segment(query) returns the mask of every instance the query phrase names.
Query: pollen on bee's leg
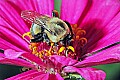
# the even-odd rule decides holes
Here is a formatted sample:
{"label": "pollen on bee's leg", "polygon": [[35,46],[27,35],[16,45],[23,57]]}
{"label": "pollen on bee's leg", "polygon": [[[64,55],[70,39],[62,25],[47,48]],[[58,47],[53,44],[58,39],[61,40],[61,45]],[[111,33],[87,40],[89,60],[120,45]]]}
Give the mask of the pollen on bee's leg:
{"label": "pollen on bee's leg", "polygon": [[74,52],[75,52],[74,48],[72,46],[68,46],[67,48],[73,51]]}
{"label": "pollen on bee's leg", "polygon": [[63,45],[58,51],[58,55],[61,55],[59,54],[65,50],[65,47]]}
{"label": "pollen on bee's leg", "polygon": [[23,40],[25,36],[28,36],[31,40],[32,37],[31,32],[26,32],[28,33],[24,33],[22,36]]}

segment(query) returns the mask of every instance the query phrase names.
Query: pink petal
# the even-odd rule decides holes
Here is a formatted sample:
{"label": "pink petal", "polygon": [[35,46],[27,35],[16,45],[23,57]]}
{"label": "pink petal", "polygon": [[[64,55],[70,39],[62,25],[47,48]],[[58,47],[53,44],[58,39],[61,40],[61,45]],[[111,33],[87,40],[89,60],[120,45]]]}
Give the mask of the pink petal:
{"label": "pink petal", "polygon": [[[21,10],[30,10],[39,12],[40,14],[44,14],[51,15],[52,13],[53,8],[54,10],[54,6],[53,3],[54,5],[54,0],[30,0],[28,1],[24,0],[26,1],[18,0],[12,0],[7,2],[11,5],[13,5],[14,8],[17,7]],[[22,6],[21,7],[21,5],[22,5]]]}
{"label": "pink petal", "polygon": [[71,58],[63,56],[54,55],[50,57],[52,58],[51,59],[54,63],[57,62],[58,62],[63,65],[72,65],[76,63],[77,61]]}
{"label": "pink petal", "polygon": [[56,73],[58,74],[51,74],[49,75],[49,79],[47,80],[65,80],[59,75],[61,74]]}
{"label": "pink petal", "polygon": [[39,7],[37,8],[41,11],[38,11],[42,14],[45,14],[52,15],[52,10],[54,10],[54,6],[53,3],[54,5],[54,0],[40,0],[38,3]]}
{"label": "pink petal", "polygon": [[100,52],[86,58],[82,61],[74,65],[74,66],[79,67],[93,66],[98,65],[111,63],[120,62],[120,45],[116,45],[118,46],[115,46]]}
{"label": "pink petal", "polygon": [[39,72],[35,70],[29,70],[29,71],[22,73],[12,77],[5,79],[6,80],[30,80],[37,76],[42,75],[40,74],[45,74],[43,72]]}
{"label": "pink petal", "polygon": [[27,61],[26,61],[22,59],[16,58],[18,59],[12,59],[4,58],[4,56],[0,56],[0,63],[3,64],[7,64],[11,65],[22,66],[32,68],[35,66],[33,65]]}
{"label": "pink petal", "polygon": [[49,76],[49,73],[45,74],[42,74],[34,78],[33,80],[48,80]]}
{"label": "pink petal", "polygon": [[18,51],[23,51],[23,50],[11,43],[1,38],[0,39],[0,48],[4,50],[8,49],[12,49]]}
{"label": "pink petal", "polygon": [[58,80],[64,80],[61,76],[61,75],[57,73],[56,75],[57,79]]}
{"label": "pink petal", "polygon": [[[111,44],[115,43],[116,42],[120,41],[120,35],[119,37],[120,33],[119,34],[120,30],[120,27],[119,29],[120,23],[120,11],[109,23],[109,24],[104,27],[104,32],[105,32],[103,37],[98,41],[95,43],[94,41],[94,44],[89,47],[89,51],[92,50],[93,51],[108,45]],[[92,42],[95,40],[91,41]],[[100,36],[99,34],[98,36]],[[108,41],[108,39],[109,39],[109,40]]]}
{"label": "pink petal", "polygon": [[[88,53],[89,52],[91,52],[94,48],[96,49],[101,48],[110,44],[111,43],[112,43],[119,39],[119,36],[115,36],[116,34],[120,34],[118,33],[117,32],[117,28],[119,33],[119,28],[118,26],[120,25],[120,21],[119,17],[120,17],[119,13],[120,7],[120,1],[118,0],[93,0],[92,5],[89,11],[88,12],[88,13],[83,20],[80,20],[83,22],[79,22],[80,26],[81,27],[86,30],[86,37],[88,40],[88,42],[86,46],[85,45],[85,49],[89,49]],[[101,39],[105,37],[106,35],[106,37],[103,42],[102,40],[100,44],[97,44],[97,42],[101,40]],[[112,39],[112,41],[108,41],[104,43],[106,44],[102,44],[105,42],[104,41],[108,40],[109,39],[111,40]],[[114,36],[109,37],[111,36],[109,35],[114,35],[115,37],[116,38],[111,38]],[[103,46],[98,46],[101,45]]]}
{"label": "pink petal", "polygon": [[[21,12],[18,12],[16,11],[20,9],[14,9],[15,6],[13,5],[11,5],[4,0],[0,1],[0,10],[1,8],[0,13],[0,26],[4,26],[2,27],[7,26],[7,28],[9,28],[13,30],[13,31],[17,31],[17,33],[22,34],[20,35],[24,34],[24,33],[29,31],[29,29],[30,25],[29,27],[26,25],[21,17],[21,13],[20,15]],[[10,0],[12,1],[14,0]]]}
{"label": "pink petal", "polygon": [[10,49],[8,49],[4,51],[5,57],[9,59],[15,59],[19,57],[20,57],[21,53],[22,54],[26,52],[15,52],[17,51]]}
{"label": "pink petal", "polygon": [[75,72],[76,72],[80,74],[85,80],[105,80],[106,75],[104,71],[95,69],[96,68],[89,68],[91,67],[85,68],[78,68],[70,66],[66,67],[65,67],[64,71],[65,69],[65,72],[72,72],[70,71]]}
{"label": "pink petal", "polygon": [[21,55],[23,57],[37,64],[42,67],[46,67],[46,64],[38,57],[37,57],[34,55],[30,53],[25,53]]}
{"label": "pink petal", "polygon": [[82,25],[87,22],[91,20],[97,20],[95,19],[99,20],[103,20],[101,22],[97,22],[99,23],[98,26],[98,28],[100,24],[101,26],[99,27],[103,27],[107,24],[108,24],[111,19],[119,12],[120,8],[120,1],[118,0],[96,0],[98,1],[94,0],[92,2],[92,4],[90,10],[88,12],[88,14],[87,14],[82,22]]}
{"label": "pink petal", "polygon": [[[0,54],[0,58],[5,57],[5,56],[1,51]],[[2,50],[2,49],[1,48],[1,50]]]}
{"label": "pink petal", "polygon": [[83,11],[88,3],[87,4],[88,0],[62,0],[61,13],[61,19],[62,19],[71,23],[72,24],[78,23],[77,22]]}
{"label": "pink petal", "polygon": [[[0,33],[1,33],[0,38],[5,39],[3,41],[5,40],[11,43],[11,44],[14,44],[16,46],[22,49],[22,50],[28,51],[28,43],[22,38],[22,36],[20,36],[13,31],[5,27],[2,27],[0,26],[1,28],[0,28],[1,30],[0,30]],[[4,47],[5,45],[8,45],[9,46],[8,44],[5,44],[4,42],[0,41],[0,43],[3,43],[3,44],[1,48]],[[4,45],[5,44],[5,45]]]}

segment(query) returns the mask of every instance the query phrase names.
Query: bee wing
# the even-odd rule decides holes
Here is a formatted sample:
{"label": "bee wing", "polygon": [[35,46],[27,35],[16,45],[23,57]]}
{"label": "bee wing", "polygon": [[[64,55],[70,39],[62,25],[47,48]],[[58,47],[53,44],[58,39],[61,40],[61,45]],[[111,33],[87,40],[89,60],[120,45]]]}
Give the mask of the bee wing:
{"label": "bee wing", "polygon": [[26,10],[21,12],[21,17],[25,20],[30,23],[33,23],[37,17],[42,16],[40,14],[34,11]]}
{"label": "bee wing", "polygon": [[30,23],[34,23],[41,26],[42,24],[42,27],[51,33],[53,32],[49,30],[48,30],[46,26],[45,26],[43,22],[40,22],[39,17],[42,16],[42,15],[36,12],[28,10],[23,11],[21,13],[21,17],[25,20]]}

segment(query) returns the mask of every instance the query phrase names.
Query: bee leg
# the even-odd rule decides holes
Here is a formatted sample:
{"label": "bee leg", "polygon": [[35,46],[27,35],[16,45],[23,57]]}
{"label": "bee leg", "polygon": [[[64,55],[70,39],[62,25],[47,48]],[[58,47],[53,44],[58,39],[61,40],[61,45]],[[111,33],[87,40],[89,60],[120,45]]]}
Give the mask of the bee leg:
{"label": "bee leg", "polygon": [[40,33],[36,35],[34,35],[34,39],[31,39],[30,42],[40,42],[44,40],[43,35],[44,34]]}
{"label": "bee leg", "polygon": [[38,38],[32,39],[31,38],[30,42],[39,42],[43,41],[43,37]]}
{"label": "bee leg", "polygon": [[45,41],[48,45],[51,45],[50,40],[45,32],[44,34],[43,32],[43,37]]}
{"label": "bee leg", "polygon": [[72,37],[69,33],[67,39],[66,37],[66,42],[68,46],[67,49],[69,50],[73,50],[71,51],[75,52],[74,48],[72,46]]}
{"label": "bee leg", "polygon": [[54,42],[54,46],[58,46],[59,45],[57,41],[55,44]]}
{"label": "bee leg", "polygon": [[43,33],[38,33],[37,35],[33,35],[34,37],[35,38],[39,38],[43,36]]}
{"label": "bee leg", "polygon": [[66,41],[67,45],[73,45],[71,44],[72,38],[72,37],[69,33],[67,37],[66,36]]}
{"label": "bee leg", "polygon": [[[67,56],[70,49],[72,52],[75,52],[74,48],[72,46],[72,42],[71,44],[72,38],[71,34],[68,34],[61,42],[63,43],[63,47],[60,48],[60,52],[64,50],[67,52],[65,52],[66,54],[65,55]],[[66,48],[63,48],[64,47]]]}
{"label": "bee leg", "polygon": [[61,39],[61,43],[65,46],[73,45],[71,44],[72,36],[70,34],[66,34],[68,35],[62,40]]}

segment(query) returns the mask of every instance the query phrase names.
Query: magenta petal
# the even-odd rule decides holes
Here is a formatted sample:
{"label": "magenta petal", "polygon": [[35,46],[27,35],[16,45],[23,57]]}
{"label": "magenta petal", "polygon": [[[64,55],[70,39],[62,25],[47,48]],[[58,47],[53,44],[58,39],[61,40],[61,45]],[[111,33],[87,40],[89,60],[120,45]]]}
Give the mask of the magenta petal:
{"label": "magenta petal", "polygon": [[120,62],[120,45],[116,45],[118,46],[115,46],[100,52],[86,58],[82,61],[77,63],[78,64],[76,64],[73,66],[79,67],[92,66],[103,64],[113,63],[118,62]]}
{"label": "magenta petal", "polygon": [[106,75],[104,71],[95,69],[96,68],[89,68],[91,67],[85,68],[78,68],[70,66],[66,67],[64,69],[65,72],[72,72],[70,71],[75,72],[76,72],[80,74],[85,80],[105,80]]}
{"label": "magenta petal", "polygon": [[0,58],[2,58],[6,56],[4,54],[0,52]]}
{"label": "magenta petal", "polygon": [[49,73],[44,73],[46,74],[42,74],[38,76],[37,76],[33,79],[31,80],[48,80],[49,76]]}
{"label": "magenta petal", "polygon": [[17,51],[10,49],[8,49],[4,51],[5,57],[9,59],[15,59],[19,57],[20,57],[21,53],[22,54],[26,52],[15,52]]}
{"label": "magenta petal", "polygon": [[65,80],[60,76],[61,75],[57,73],[55,74],[51,74],[49,75],[49,79],[47,80]]}
{"label": "magenta petal", "polygon": [[57,73],[56,75],[57,79],[58,80],[64,80],[61,76],[61,75]]}
{"label": "magenta petal", "polygon": [[99,28],[99,25],[103,25],[100,27],[103,27],[108,24],[111,19],[119,12],[120,8],[120,1],[118,0],[99,0],[95,1],[97,0],[92,0],[92,5],[88,13],[85,17],[83,21],[81,22],[84,23],[94,19],[103,20],[101,22],[97,22],[99,23],[98,26]]}
{"label": "magenta petal", "polygon": [[12,49],[18,51],[23,51],[23,50],[11,43],[1,38],[0,39],[0,48],[4,50],[8,49]]}
{"label": "magenta petal", "polygon": [[3,0],[1,1],[0,2],[0,26],[8,26],[6,27],[10,28],[15,31],[15,30],[22,35],[24,33],[29,31],[29,29],[25,23],[24,22],[22,18],[21,17],[19,12],[16,11],[20,9],[14,9],[15,6],[13,5],[11,5],[4,0]]}
{"label": "magenta petal", "polygon": [[[89,53],[90,52],[96,49],[98,49],[108,45],[112,43],[114,43],[114,42],[119,40],[119,32],[120,28],[117,26],[120,26],[120,18],[119,20],[120,14],[119,12],[120,8],[120,1],[118,0],[93,0],[92,3],[92,5],[89,11],[88,10],[88,14],[85,16],[84,21],[83,19],[81,24],[80,22],[80,27],[81,27],[86,30],[86,37],[88,40],[88,42],[85,48],[86,50],[87,48]],[[101,42],[102,37],[103,39]],[[100,41],[100,43],[97,42]],[[110,40],[112,41],[109,41]]]}
{"label": "magenta petal", "polygon": [[46,67],[46,65],[41,59],[30,53],[25,53],[21,55],[23,57],[37,64],[42,67]]}
{"label": "magenta petal", "polygon": [[29,70],[29,71],[22,73],[12,77],[5,79],[6,80],[32,80],[33,78],[42,74],[45,74],[43,72],[39,72],[35,70]]}
{"label": "magenta petal", "polygon": [[22,59],[16,58],[18,59],[8,59],[3,57],[5,56],[0,56],[0,63],[3,64],[8,64],[12,65],[21,66],[33,68],[35,66],[33,65],[27,61],[26,61]]}
{"label": "magenta petal", "polygon": [[[12,5],[12,4],[16,5],[12,7],[15,7],[16,6],[22,10],[30,10],[39,12],[40,14],[44,14],[51,15],[52,13],[53,8],[54,10],[54,6],[53,3],[54,5],[54,0],[28,0],[30,1],[24,0],[26,1],[18,0],[12,0],[9,2],[8,0],[8,3]],[[10,3],[11,1],[12,3],[13,4]],[[29,4],[29,5],[28,6],[28,4]],[[22,6],[21,7],[21,5],[22,5]]]}
{"label": "magenta petal", "polygon": [[39,0],[38,4],[38,8],[40,11],[39,10],[40,14],[43,14],[52,15],[52,10],[54,10],[54,6],[53,3],[54,5],[54,0]]}
{"label": "magenta petal", "polygon": [[58,62],[63,65],[72,65],[76,63],[77,61],[72,59],[72,58],[67,57],[63,56],[53,55],[52,57],[51,55],[51,60],[54,62]]}
{"label": "magenta petal", "polygon": [[[97,36],[95,37],[91,40],[90,39],[91,43],[94,43],[90,46],[88,46],[89,50],[90,52],[90,50],[94,51],[95,50],[106,46],[114,43],[118,41],[120,41],[120,35],[119,37],[120,33],[120,26],[119,28],[120,24],[120,11],[109,23],[109,24],[104,27],[104,35],[100,40],[95,43],[94,39],[95,40],[94,38],[97,38]],[[98,36],[101,36],[100,32]]]}
{"label": "magenta petal", "polygon": [[[21,37],[23,36],[20,36],[13,31],[8,28],[1,26],[0,25],[1,29],[0,27],[1,30],[0,31],[1,35],[0,33],[0,38],[1,38],[9,42],[10,42],[10,43],[15,45],[23,50],[28,51],[28,43]],[[5,44],[6,47],[7,44],[1,41],[0,42],[1,43]],[[4,48],[4,45],[3,46]],[[1,48],[2,48],[2,47],[1,46]]]}
{"label": "magenta petal", "polygon": [[61,13],[61,19],[62,19],[71,23],[72,24],[78,23],[77,22],[83,11],[87,4],[87,1],[89,0],[62,0]]}

